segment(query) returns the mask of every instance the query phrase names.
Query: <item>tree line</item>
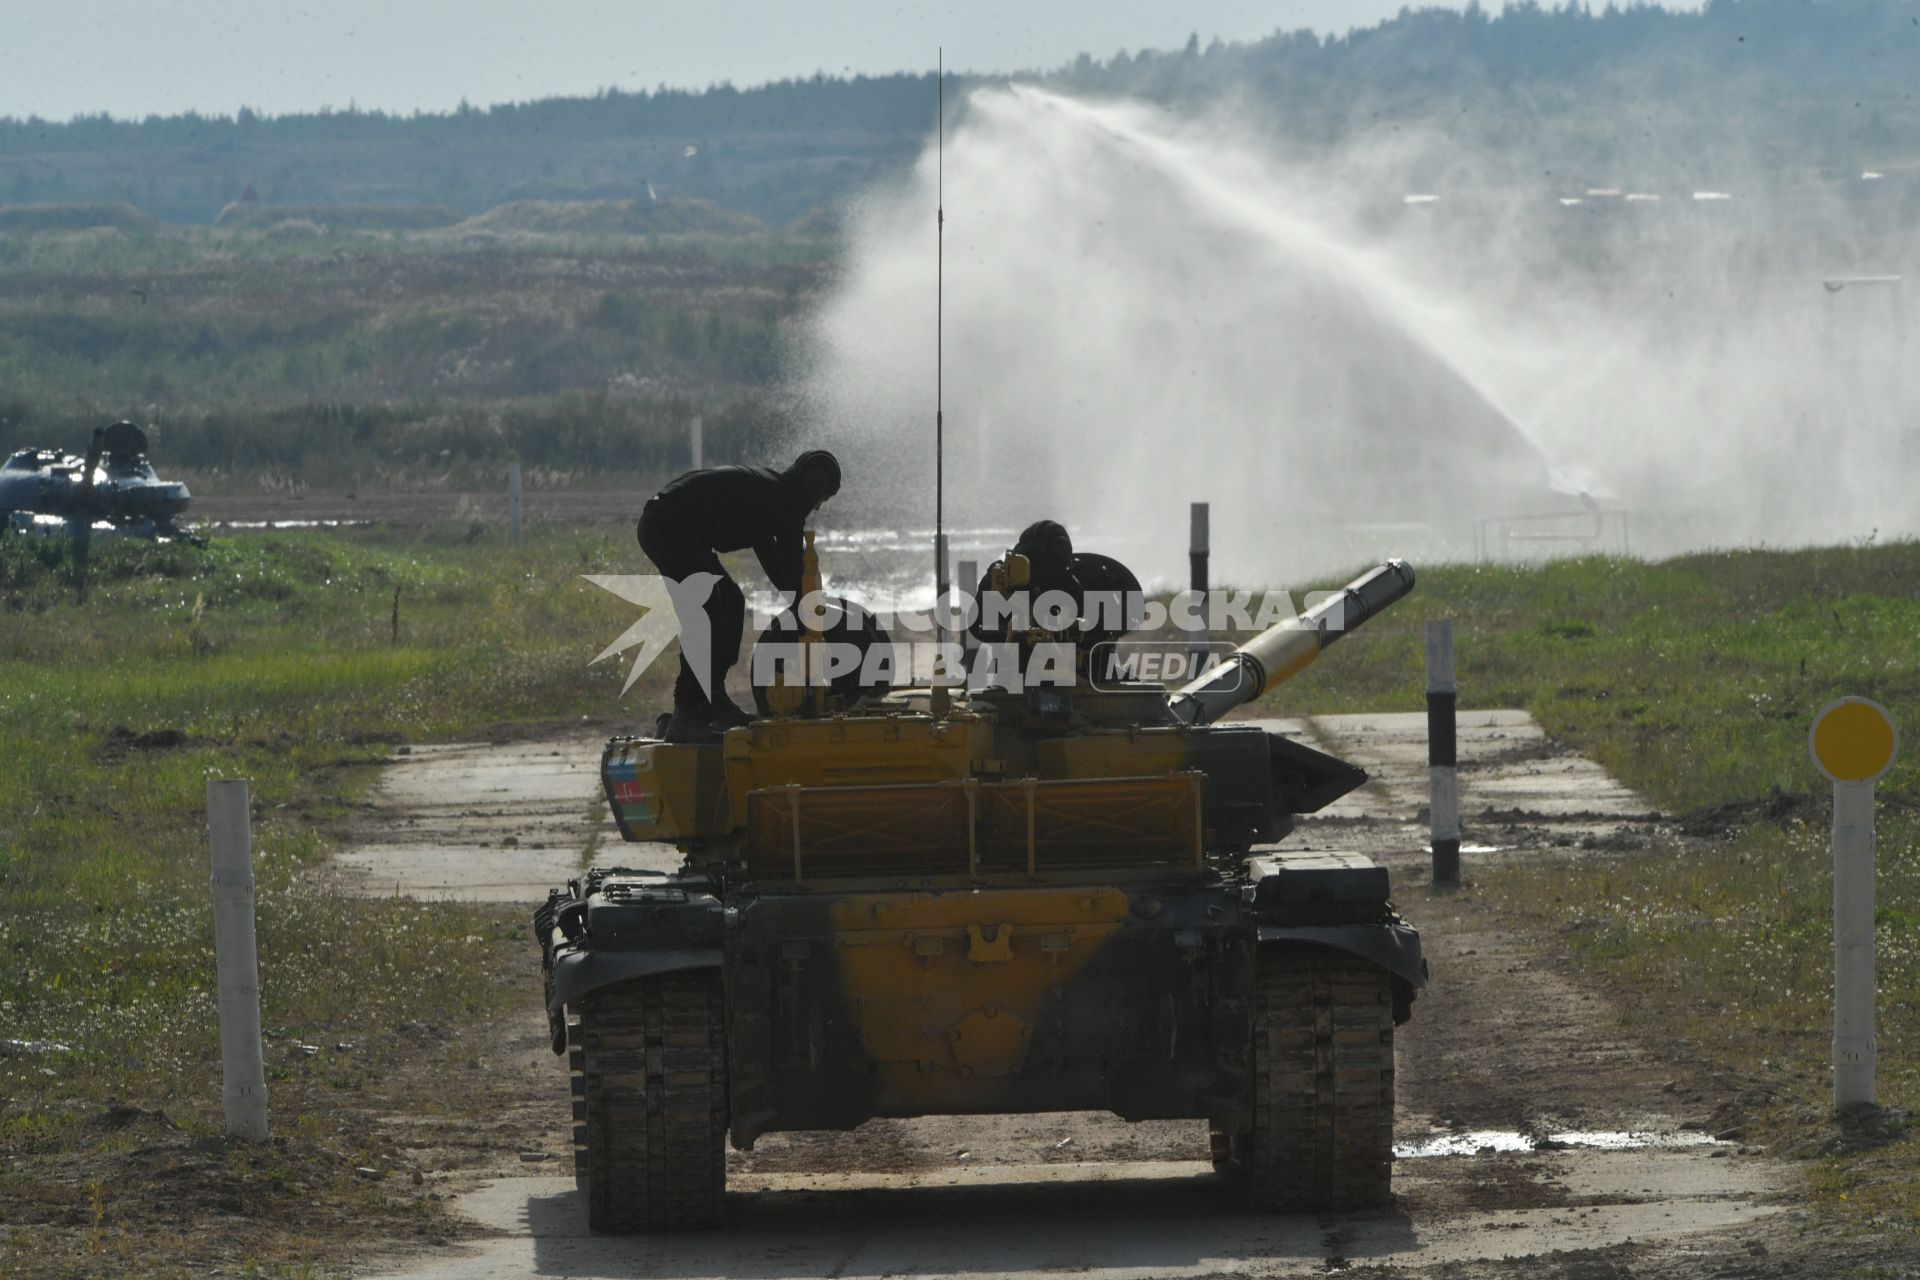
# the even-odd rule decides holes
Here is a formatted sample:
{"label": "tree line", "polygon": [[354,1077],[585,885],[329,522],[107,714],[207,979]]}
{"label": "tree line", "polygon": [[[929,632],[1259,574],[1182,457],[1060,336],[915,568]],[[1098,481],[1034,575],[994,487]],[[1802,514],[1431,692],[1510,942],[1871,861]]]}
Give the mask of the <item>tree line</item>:
{"label": "tree line", "polygon": [[[962,112],[965,88],[1014,80],[1076,92],[1193,105],[1230,97],[1267,105],[1275,127],[1300,144],[1333,144],[1385,121],[1459,119],[1474,136],[1563,151],[1568,137],[1553,126],[1600,113],[1619,124],[1652,120],[1700,146],[1735,133],[1767,137],[1779,159],[1821,162],[1851,148],[1911,149],[1920,133],[1910,88],[1920,59],[1920,4],[1913,0],[1713,0],[1701,10],[1523,1],[1501,10],[1421,8],[1340,36],[1282,30],[1259,40],[1203,42],[1198,32],[1180,49],[1083,55],[1064,66],[989,77],[949,75],[947,101]],[[167,219],[207,222],[248,184],[264,199],[444,203],[469,213],[507,200],[628,197],[652,193],[709,198],[778,221],[833,206],[874,177],[908,164],[931,128],[935,76],[929,72],[793,78],[751,87],[607,89],[597,94],[408,115],[350,108],[267,117],[244,107],[230,115],[0,119],[0,201],[126,200]],[[119,152],[111,166],[85,160],[98,152]],[[563,163],[552,159],[558,143],[577,144]]]}

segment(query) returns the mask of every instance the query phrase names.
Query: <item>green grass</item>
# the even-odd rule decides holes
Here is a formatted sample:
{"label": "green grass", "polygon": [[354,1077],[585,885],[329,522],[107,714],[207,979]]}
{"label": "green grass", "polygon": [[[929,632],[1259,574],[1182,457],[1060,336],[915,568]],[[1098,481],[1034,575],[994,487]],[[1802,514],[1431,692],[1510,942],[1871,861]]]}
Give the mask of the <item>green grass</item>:
{"label": "green grass", "polygon": [[1894,1227],[1920,1240],[1920,1141],[1906,1134],[1906,1115],[1920,1112],[1920,758],[1912,743],[1879,788],[1878,910],[1880,1098],[1891,1110],[1862,1128],[1837,1126],[1830,1108],[1831,942],[1830,789],[1807,758],[1807,728],[1820,707],[1847,693],[1878,699],[1912,735],[1920,728],[1920,544],[1700,555],[1654,564],[1594,558],[1530,568],[1445,566],[1423,571],[1416,595],[1328,652],[1319,668],[1270,697],[1286,713],[1422,707],[1425,620],[1453,617],[1462,707],[1519,706],[1651,800],[1697,838],[1635,854],[1471,866],[1472,889],[1530,926],[1554,936],[1610,985],[1625,1016],[1644,1034],[1677,1040],[1684,1053],[1749,1081],[1748,1139],[1819,1160],[1812,1184],[1818,1204],[1845,1223]]}
{"label": "green grass", "polygon": [[[492,909],[341,898],[304,874],[326,855],[325,825],[345,813],[393,742],[468,731],[491,722],[614,710],[621,672],[585,662],[629,621],[627,605],[579,580],[581,572],[634,567],[621,542],[557,534],[521,550],[453,539],[403,542],[315,534],[219,540],[207,548],[119,543],[97,549],[89,603],[72,604],[61,544],[14,539],[0,545],[0,1035],[69,1046],[63,1051],[0,1056],[0,1217],[46,1227],[86,1217],[86,1183],[61,1171],[122,1161],[135,1144],[99,1120],[110,1100],[160,1113],[194,1137],[215,1140],[222,1125],[204,817],[209,778],[251,778],[263,1009],[276,1131],[296,1144],[251,1156],[213,1144],[205,1159],[237,1163],[235,1203],[291,1186],[279,1206],[296,1220],[303,1205],[359,1207],[389,1229],[425,1203],[354,1179],[349,1169],[376,1159],[372,1136],[336,1137],[335,1108],[410,1054],[401,1032],[410,1024],[465,1024],[495,1013],[508,986],[501,955],[523,960],[525,921]],[[58,1274],[124,1274],[130,1259],[82,1231],[0,1233],[0,1264],[56,1258]],[[144,748],[128,739],[166,729],[185,734],[184,745]],[[650,707],[658,685],[639,685],[625,705]],[[345,1166],[321,1151],[325,1139],[347,1147]]]}
{"label": "green grass", "polygon": [[[1623,781],[1676,812],[1785,793],[1811,795],[1817,780],[1805,750],[1810,716],[1833,698],[1855,692],[1878,698],[1904,724],[1920,724],[1920,543],[1787,553],[1758,551],[1697,555],[1655,564],[1600,558],[1561,561],[1544,567],[1441,566],[1422,570],[1414,596],[1330,649],[1315,670],[1270,695],[1271,706],[1297,713],[1424,706],[1423,629],[1428,618],[1454,618],[1461,706],[1527,706],[1552,733],[1577,744]],[[1907,752],[1880,790],[1903,803],[1920,798],[1920,753]]]}
{"label": "green grass", "polygon": [[[301,221],[263,228],[140,223],[137,209],[124,226],[110,224],[127,206],[107,207],[107,222],[77,229],[54,226],[0,226],[0,274],[91,275],[99,273],[169,270],[181,268],[402,253],[452,256],[482,251],[493,243],[459,228],[420,230],[373,230]],[[598,256],[662,252],[696,263],[754,267],[819,264],[830,252],[826,236],[808,232],[763,230],[725,233],[679,230],[616,233],[539,226],[517,227],[510,223],[480,228],[523,249]],[[84,206],[41,206],[42,218],[57,220],[62,209]],[[6,220],[7,205],[0,205],[0,224]],[[12,207],[16,220],[30,211]]]}
{"label": "green grass", "polygon": [[495,477],[506,462],[576,474],[668,472],[684,459],[688,420],[703,417],[709,458],[722,462],[755,457],[786,428],[792,410],[780,389],[792,355],[793,326],[830,275],[834,242],[804,234],[594,236],[455,232],[266,234],[217,228],[183,228],[132,236],[118,232],[0,235],[0,454],[25,445],[82,450],[91,428],[121,416],[153,428],[153,459],[162,474],[225,485],[258,480],[375,492]]}
{"label": "green grass", "polygon": [[[580,573],[636,568],[624,537],[552,533],[519,550],[456,536],[305,534],[225,539],[204,550],[123,543],[99,548],[91,602],[73,605],[57,543],[0,543],[0,1024],[7,1038],[61,1041],[70,1053],[0,1057],[0,1268],[70,1275],[167,1274],[154,1258],[192,1256],[192,1238],[153,1248],[155,1222],[128,1216],[115,1175],[152,1134],[100,1126],[110,1097],[180,1124],[222,1198],[283,1233],[221,1263],[232,1273],[291,1274],[289,1248],[328,1239],[328,1222],[401,1233],[433,1213],[397,1179],[365,1183],[349,1171],[391,1157],[369,1126],[343,1123],[415,1055],[408,1024],[466,1024],[496,1011],[525,957],[524,921],[479,908],[352,900],[317,891],[306,876],[392,741],[468,732],[491,722],[654,707],[662,671],[617,703],[621,671],[584,662],[631,620],[627,606],[579,581]],[[1650,565],[1593,558],[1535,569],[1446,566],[1424,571],[1416,595],[1340,645],[1272,702],[1287,713],[1420,707],[1423,621],[1455,617],[1463,705],[1520,705],[1703,837],[1644,853],[1472,866],[1473,890],[1592,967],[1638,1034],[1671,1038],[1686,1054],[1749,1081],[1748,1139],[1811,1158],[1813,1201],[1836,1222],[1914,1228],[1920,1154],[1895,1111],[1875,1135],[1838,1130],[1827,1110],[1828,895],[1824,791],[1805,755],[1807,719],[1833,696],[1876,696],[1910,729],[1920,718],[1920,546],[1900,546],[1706,555]],[[270,1085],[282,1147],[247,1153],[221,1144],[204,821],[206,779],[252,777]],[[1920,1111],[1920,771],[1911,753],[1881,786],[1881,1098]],[[126,738],[167,728],[186,734],[184,746],[138,750]]]}

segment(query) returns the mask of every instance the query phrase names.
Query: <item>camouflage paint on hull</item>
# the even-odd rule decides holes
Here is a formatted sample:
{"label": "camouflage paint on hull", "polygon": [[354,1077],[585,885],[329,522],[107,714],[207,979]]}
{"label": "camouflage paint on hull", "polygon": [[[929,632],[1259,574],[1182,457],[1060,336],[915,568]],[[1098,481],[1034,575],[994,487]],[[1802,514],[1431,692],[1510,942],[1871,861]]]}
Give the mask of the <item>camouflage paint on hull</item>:
{"label": "camouflage paint on hull", "polygon": [[1131,891],[1095,886],[887,893],[762,895],[742,903],[727,944],[733,1137],[742,1146],[770,1130],[852,1127],[872,1117],[1104,1109],[1129,1118],[1220,1117],[1245,1109],[1246,1008],[1256,930],[1240,921],[1234,897],[1222,888],[1175,884]]}

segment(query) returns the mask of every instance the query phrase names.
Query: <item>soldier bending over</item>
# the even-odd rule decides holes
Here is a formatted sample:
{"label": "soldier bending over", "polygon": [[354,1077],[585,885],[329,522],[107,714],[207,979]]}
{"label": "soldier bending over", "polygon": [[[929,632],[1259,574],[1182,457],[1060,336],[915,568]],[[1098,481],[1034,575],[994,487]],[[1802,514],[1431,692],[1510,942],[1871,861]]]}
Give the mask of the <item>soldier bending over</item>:
{"label": "soldier bending over", "polygon": [[[682,652],[666,736],[670,741],[697,738],[750,722],[751,717],[728,697],[724,679],[738,657],[745,623],[745,596],[719,560],[719,554],[751,547],[775,590],[796,597],[801,585],[805,520],[840,489],[841,472],[836,458],[825,450],[806,451],[786,470],[727,466],[689,472],[670,482],[646,503],[636,529],[639,545],[661,574],[680,585],[673,598],[681,626]],[[706,671],[697,674],[686,652],[704,626],[708,640]],[[715,577],[702,605],[698,597],[699,574]],[[689,616],[698,608],[704,618]]]}

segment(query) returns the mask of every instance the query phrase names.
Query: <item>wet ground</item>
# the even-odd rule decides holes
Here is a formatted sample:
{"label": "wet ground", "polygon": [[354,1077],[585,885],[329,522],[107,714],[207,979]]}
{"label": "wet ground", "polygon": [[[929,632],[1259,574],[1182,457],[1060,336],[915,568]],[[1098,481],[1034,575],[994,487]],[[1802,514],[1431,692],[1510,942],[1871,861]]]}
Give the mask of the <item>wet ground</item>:
{"label": "wet ground", "polygon": [[[876,1121],[848,1134],[773,1135],[730,1159],[727,1229],[672,1237],[592,1237],[570,1187],[564,1069],[541,1051],[545,1023],[537,1006],[496,1032],[520,1094],[513,1109],[525,1156],[450,1178],[446,1189],[489,1236],[393,1264],[384,1275],[464,1280],[525,1276],[1015,1276],[1071,1270],[1109,1277],[1314,1274],[1378,1266],[1394,1274],[1611,1276],[1674,1268],[1677,1275],[1763,1255],[1794,1214],[1784,1193],[1795,1175],[1730,1132],[1728,1090],[1634,1033],[1604,996],[1585,987],[1550,939],[1516,937],[1470,890],[1475,863],[1511,856],[1598,857],[1653,841],[1661,828],[1648,803],[1546,738],[1523,712],[1462,712],[1460,751],[1468,891],[1438,894],[1428,887],[1424,717],[1371,714],[1272,723],[1370,769],[1372,782],[1299,829],[1286,847],[1364,850],[1392,868],[1397,903],[1422,928],[1435,976],[1399,1036],[1396,1203],[1389,1211],[1329,1217],[1254,1216],[1236,1207],[1206,1164],[1204,1127],[1195,1121],[1131,1125],[1101,1113]],[[341,870],[363,891],[534,903],[596,847],[595,860],[669,866],[672,852],[617,845],[599,800],[595,770],[605,727],[508,742],[418,749],[396,760]]]}
{"label": "wet ground", "polygon": [[1563,1155],[1534,1158],[1532,1176],[1549,1205],[1451,1213],[1422,1203],[1435,1181],[1425,1170],[1402,1170],[1402,1205],[1392,1210],[1333,1218],[1258,1216],[1222,1206],[1222,1188],[1204,1164],[1182,1161],[1007,1165],[929,1174],[748,1175],[737,1178],[729,1230],[650,1238],[595,1237],[586,1230],[569,1178],[515,1179],[491,1184],[463,1202],[468,1212],[512,1235],[485,1245],[478,1255],[410,1269],[404,1274],[424,1280],[494,1280],[533,1275],[588,1277],[985,1277],[1070,1272],[1117,1278],[1308,1275],[1359,1267],[1426,1268],[1594,1251],[1740,1227],[1766,1212],[1769,1173],[1758,1163],[1707,1166],[1675,1156],[1586,1159]]}
{"label": "wet ground", "polygon": [[[1550,740],[1526,712],[1517,710],[1460,711],[1456,718],[1458,771],[1463,834],[1468,857],[1565,847],[1600,848],[1644,847],[1662,820],[1647,800],[1619,784],[1598,765]],[[1427,730],[1424,712],[1338,715],[1297,719],[1253,721],[1307,742],[1367,768],[1369,783],[1301,823],[1301,835],[1287,844],[1328,840],[1326,847],[1357,847],[1393,863],[1396,873],[1425,857],[1428,792]],[[1364,830],[1355,846],[1341,846],[1347,831]]]}

